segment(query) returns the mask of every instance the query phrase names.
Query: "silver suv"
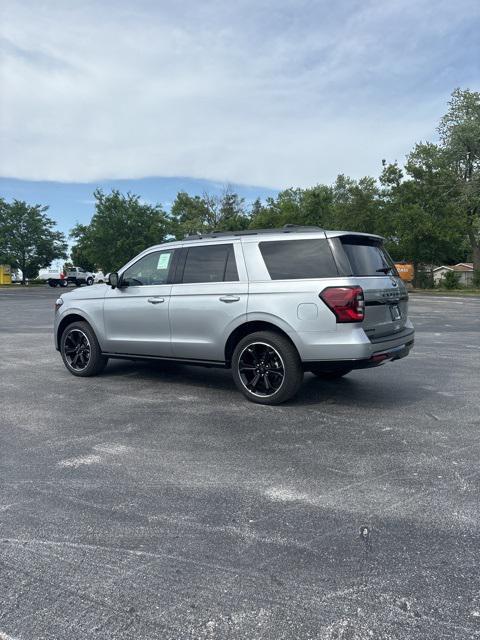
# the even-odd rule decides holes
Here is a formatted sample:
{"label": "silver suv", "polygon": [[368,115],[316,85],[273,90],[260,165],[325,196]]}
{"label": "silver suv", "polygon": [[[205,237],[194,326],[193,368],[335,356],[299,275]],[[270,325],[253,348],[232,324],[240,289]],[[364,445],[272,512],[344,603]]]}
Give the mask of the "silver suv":
{"label": "silver suv", "polygon": [[300,387],[305,370],[323,379],[339,378],[354,369],[372,367],[405,357],[414,343],[414,329],[407,316],[408,294],[378,236],[308,227],[288,226],[278,230],[261,230],[189,236],[182,241],[170,242],[147,249],[109,277],[110,287],[96,285],[63,294],[57,301],[54,327],[55,343],[68,370],[76,376],[90,376],[102,372],[109,358],[174,360],[182,363],[231,368],[236,387],[251,401],[266,404],[278,404],[291,398]]}

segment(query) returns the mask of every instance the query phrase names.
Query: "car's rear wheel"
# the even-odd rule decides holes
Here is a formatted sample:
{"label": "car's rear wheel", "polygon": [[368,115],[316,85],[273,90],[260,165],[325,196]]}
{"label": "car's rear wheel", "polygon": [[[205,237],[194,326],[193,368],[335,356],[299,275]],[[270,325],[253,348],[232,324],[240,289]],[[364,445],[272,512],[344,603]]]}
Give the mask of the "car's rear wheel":
{"label": "car's rear wheel", "polygon": [[352,369],[348,367],[341,367],[329,370],[324,369],[315,367],[310,367],[310,371],[315,375],[321,379],[328,380],[333,380],[338,379],[346,375],[352,371]]}
{"label": "car's rear wheel", "polygon": [[67,326],[62,335],[60,343],[60,349],[63,361],[67,369],[75,376],[87,377],[96,375],[104,369],[108,361],[107,357],[103,355],[94,332],[87,322],[82,321],[75,322]]}
{"label": "car's rear wheel", "polygon": [[234,351],[232,359],[232,369],[233,377],[237,387],[250,401],[262,404],[275,405],[286,401],[294,396],[298,390],[303,380],[303,371],[298,353],[293,344],[282,335],[267,331],[252,333],[239,341]]}
{"label": "car's rear wheel", "polygon": [[49,286],[53,288],[57,286],[57,283],[55,281],[49,280],[48,283]]}
{"label": "car's rear wheel", "polygon": [[94,279],[90,277],[88,278],[87,278],[86,282],[87,286],[89,286],[93,285],[94,281]]}

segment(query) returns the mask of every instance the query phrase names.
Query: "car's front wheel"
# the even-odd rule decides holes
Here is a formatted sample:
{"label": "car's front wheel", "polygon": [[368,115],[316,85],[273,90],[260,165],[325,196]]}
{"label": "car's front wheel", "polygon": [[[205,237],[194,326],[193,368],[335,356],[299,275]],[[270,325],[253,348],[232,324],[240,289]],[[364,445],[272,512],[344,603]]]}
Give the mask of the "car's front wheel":
{"label": "car's front wheel", "polygon": [[279,404],[288,400],[296,394],[303,380],[303,370],[298,353],[294,345],[285,336],[267,331],[262,331],[248,335],[237,344],[232,357],[232,369],[233,377],[237,387],[250,401],[262,404],[273,405]]}
{"label": "car's front wheel", "polygon": [[75,322],[67,326],[62,335],[60,343],[60,349],[63,361],[67,369],[75,376],[87,377],[96,375],[104,369],[109,359],[102,354],[98,341],[93,330],[87,322],[82,321]]}
{"label": "car's front wheel", "polygon": [[90,277],[88,278],[87,278],[86,282],[87,286],[89,286],[93,285],[94,281],[94,279]]}

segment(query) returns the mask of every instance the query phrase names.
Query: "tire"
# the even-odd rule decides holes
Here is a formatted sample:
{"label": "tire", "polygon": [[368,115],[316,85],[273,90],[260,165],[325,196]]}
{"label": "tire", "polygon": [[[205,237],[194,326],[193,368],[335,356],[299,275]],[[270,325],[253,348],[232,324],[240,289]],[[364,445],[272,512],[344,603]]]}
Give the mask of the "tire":
{"label": "tire", "polygon": [[76,376],[85,377],[93,376],[99,374],[105,367],[108,361],[107,357],[103,355],[94,332],[90,325],[84,321],[79,321],[71,324],[66,327],[62,335],[60,342],[60,349],[63,361],[69,372]]}
{"label": "tire", "polygon": [[266,331],[261,331],[247,335],[237,345],[232,356],[232,373],[235,384],[247,399],[256,403],[268,405],[275,405],[283,403],[293,397],[301,385],[303,378],[303,370],[298,352],[292,343],[285,337],[274,332]]}
{"label": "tire", "polygon": [[352,371],[352,369],[347,367],[341,367],[336,369],[328,370],[323,370],[319,368],[311,367],[309,370],[320,379],[328,380],[332,380],[339,379]]}
{"label": "tire", "polygon": [[49,280],[48,283],[49,286],[53,288],[57,286],[57,283],[55,281]]}
{"label": "tire", "polygon": [[68,284],[67,280],[61,280],[60,282],[60,286],[63,287],[67,287],[68,285]]}
{"label": "tire", "polygon": [[91,278],[87,278],[86,282],[87,286],[92,286],[94,283],[94,279],[90,277]]}

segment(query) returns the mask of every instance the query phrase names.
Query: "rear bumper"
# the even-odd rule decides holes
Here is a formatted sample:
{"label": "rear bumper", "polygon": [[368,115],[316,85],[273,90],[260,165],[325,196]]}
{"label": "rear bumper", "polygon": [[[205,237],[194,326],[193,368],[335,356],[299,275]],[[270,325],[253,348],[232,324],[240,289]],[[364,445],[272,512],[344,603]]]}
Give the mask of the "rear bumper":
{"label": "rear bumper", "polygon": [[379,366],[386,362],[390,362],[401,359],[407,356],[414,345],[414,338],[410,342],[390,349],[391,350],[376,352],[367,359],[357,360],[337,360],[329,362],[323,360],[316,362],[304,362],[306,368],[313,365],[319,369],[323,368],[327,371],[346,368],[353,369],[360,369],[371,368]]}
{"label": "rear bumper", "polygon": [[401,359],[407,356],[414,345],[414,341],[413,337],[410,341],[402,345],[383,351],[375,352],[369,359],[361,361],[354,361],[353,366],[354,369],[369,368],[377,366],[389,361],[393,361]]}
{"label": "rear bumper", "polygon": [[296,339],[300,338],[298,348],[302,362],[306,364],[327,362],[350,363],[352,367],[362,368],[366,366],[374,366],[388,360],[400,359],[408,354],[414,343],[415,332],[412,324],[408,321],[404,328],[397,333],[370,339],[360,326],[355,327],[344,325],[339,331],[328,334],[315,332],[297,334]]}

